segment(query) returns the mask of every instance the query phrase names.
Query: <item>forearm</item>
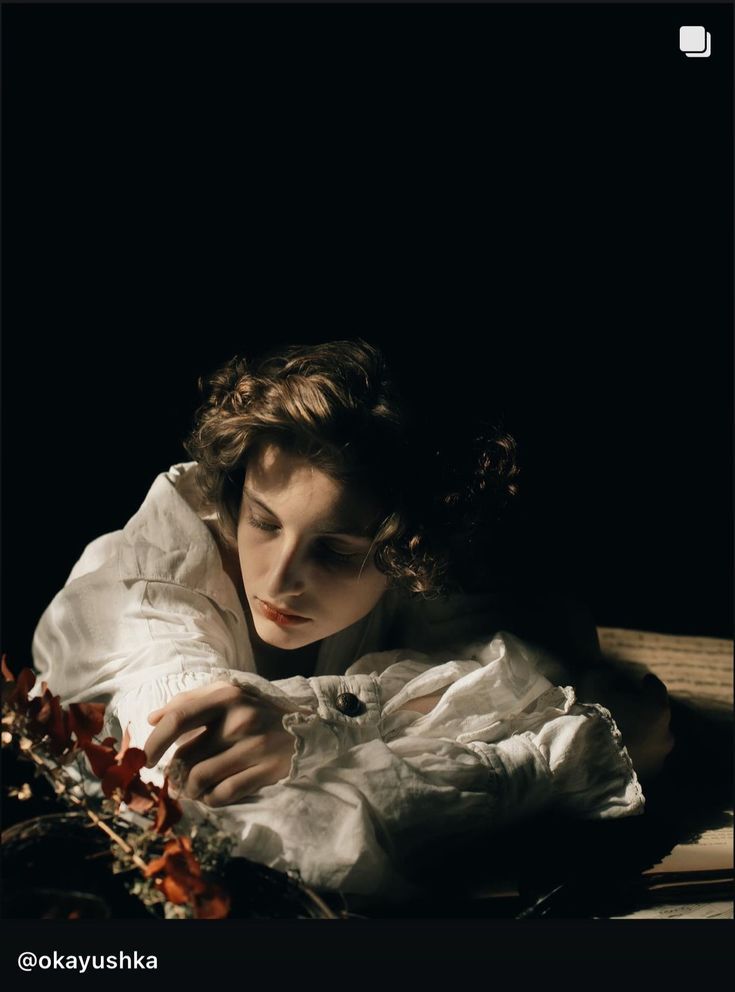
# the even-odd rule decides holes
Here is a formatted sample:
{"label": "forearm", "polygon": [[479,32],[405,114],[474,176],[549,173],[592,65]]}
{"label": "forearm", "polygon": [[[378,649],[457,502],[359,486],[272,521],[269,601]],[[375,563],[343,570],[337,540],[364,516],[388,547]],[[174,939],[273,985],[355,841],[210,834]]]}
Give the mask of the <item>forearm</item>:
{"label": "forearm", "polygon": [[609,725],[596,710],[576,706],[561,688],[546,694],[543,706],[524,716],[519,732],[493,743],[478,741],[460,742],[447,737],[423,736],[418,718],[401,735],[388,741],[378,738],[348,748],[322,762],[296,763],[292,776],[263,790],[252,803],[220,809],[221,827],[236,839],[235,853],[284,871],[296,869],[309,885],[385,897],[405,891],[405,881],[420,877],[421,847],[428,844],[442,850],[450,864],[457,843],[482,836],[489,839],[494,832],[557,803],[579,816],[595,818],[632,815],[642,810],[642,799],[630,765]]}

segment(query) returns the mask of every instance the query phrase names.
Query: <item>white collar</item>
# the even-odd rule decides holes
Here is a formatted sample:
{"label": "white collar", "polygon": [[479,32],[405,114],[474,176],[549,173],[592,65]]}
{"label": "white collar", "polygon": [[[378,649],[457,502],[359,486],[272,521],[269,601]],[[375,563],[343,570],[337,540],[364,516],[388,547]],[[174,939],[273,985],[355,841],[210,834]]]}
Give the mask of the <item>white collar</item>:
{"label": "white collar", "polygon": [[179,584],[205,595],[240,618],[242,610],[234,585],[224,571],[219,550],[204,520],[205,510],[194,482],[195,462],[173,464],[169,470],[157,476],[138,511],[132,516],[124,528],[119,557],[119,578],[123,580],[145,579]]}
{"label": "white collar", "polygon": [[[180,585],[207,596],[221,608],[230,611],[241,624],[245,622],[243,610],[233,583],[224,571],[219,550],[204,520],[209,515],[194,481],[195,462],[173,464],[168,472],[158,474],[139,509],[124,527],[118,559],[118,575],[121,580],[137,580],[162,581]],[[325,639],[320,648],[317,670],[319,674],[337,674],[362,654],[382,649],[384,635],[403,597],[395,590],[386,593],[370,613],[350,626]]]}

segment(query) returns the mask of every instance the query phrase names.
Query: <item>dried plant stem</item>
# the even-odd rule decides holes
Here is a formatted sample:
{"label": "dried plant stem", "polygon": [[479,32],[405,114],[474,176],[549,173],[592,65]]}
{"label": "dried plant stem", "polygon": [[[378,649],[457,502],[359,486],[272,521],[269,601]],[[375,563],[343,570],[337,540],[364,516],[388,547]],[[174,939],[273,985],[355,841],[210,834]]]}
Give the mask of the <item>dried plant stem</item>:
{"label": "dried plant stem", "polygon": [[83,801],[77,797],[70,795],[70,799],[78,805],[84,807],[84,810],[95,825],[105,832],[125,853],[129,855],[134,864],[143,872],[146,868],[146,864],[128,843],[113,830],[93,811],[85,807]]}
{"label": "dried plant stem", "polygon": [[[107,834],[125,853],[129,855],[134,864],[143,871],[147,868],[146,864],[140,856],[136,854],[133,848],[103,820],[80,799],[71,792],[67,793],[69,800],[81,808],[96,826]],[[24,752],[30,755],[33,761],[43,769],[46,774],[50,771],[44,761],[34,754],[33,749]]]}

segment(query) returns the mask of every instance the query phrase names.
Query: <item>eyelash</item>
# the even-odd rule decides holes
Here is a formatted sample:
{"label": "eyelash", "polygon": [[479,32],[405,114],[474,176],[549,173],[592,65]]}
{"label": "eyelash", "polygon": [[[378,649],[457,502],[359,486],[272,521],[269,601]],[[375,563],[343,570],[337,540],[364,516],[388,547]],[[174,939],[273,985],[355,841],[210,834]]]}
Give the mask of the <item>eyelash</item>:
{"label": "eyelash", "polygon": [[[351,564],[363,556],[358,553],[350,554],[342,554],[331,549],[325,547],[324,550],[326,556],[337,563]],[[247,519],[250,524],[256,528],[268,532],[273,532],[279,529],[276,525],[273,525],[259,519],[248,513]]]}

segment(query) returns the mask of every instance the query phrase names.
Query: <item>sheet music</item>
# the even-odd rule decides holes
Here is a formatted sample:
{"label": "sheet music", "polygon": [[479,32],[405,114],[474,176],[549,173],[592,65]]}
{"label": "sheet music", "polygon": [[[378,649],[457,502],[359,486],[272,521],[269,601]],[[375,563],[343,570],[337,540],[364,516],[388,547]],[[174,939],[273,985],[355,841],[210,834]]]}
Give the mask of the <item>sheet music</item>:
{"label": "sheet music", "polygon": [[610,919],[734,919],[733,909],[734,905],[733,901],[722,900],[698,904],[667,904],[651,907],[647,907],[622,916],[611,916]]}
{"label": "sheet music", "polygon": [[671,852],[657,864],[646,871],[644,875],[658,874],[664,872],[704,871],[733,867],[733,830],[732,811],[728,811],[731,818],[729,823],[721,827],[704,831],[695,842],[676,845]]}
{"label": "sheet music", "polygon": [[[661,862],[643,875],[665,871],[677,871],[718,869],[733,866],[733,820],[724,826],[705,831],[695,843],[678,845]],[[645,907],[626,914],[608,917],[612,919],[734,919],[735,890],[733,886],[733,899],[666,903]]]}

